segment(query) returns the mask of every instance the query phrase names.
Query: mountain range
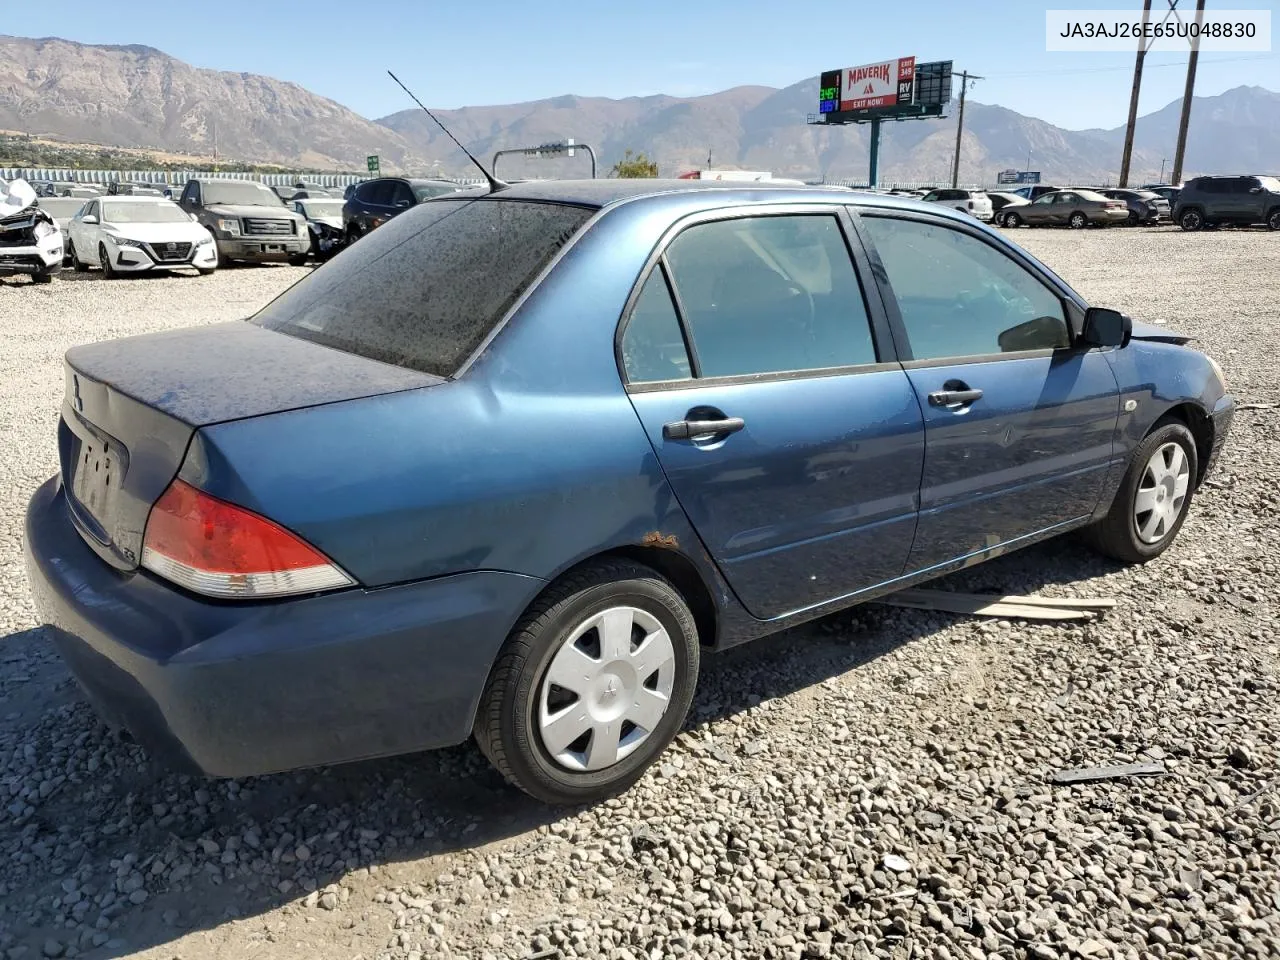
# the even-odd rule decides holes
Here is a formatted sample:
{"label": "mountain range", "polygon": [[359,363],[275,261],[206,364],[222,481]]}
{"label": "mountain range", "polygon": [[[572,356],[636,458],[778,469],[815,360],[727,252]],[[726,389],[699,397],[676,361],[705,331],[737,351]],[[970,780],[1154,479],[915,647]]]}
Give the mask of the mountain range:
{"label": "mountain range", "polygon": [[[458,150],[420,110],[405,110],[373,121],[295,84],[258,75],[196,68],[150,47],[88,45],[55,38],[0,37],[0,128],[76,141],[192,154],[194,163],[208,163],[215,149],[220,157],[338,169],[362,169],[366,154],[379,154],[384,169],[431,174],[472,174]],[[666,176],[707,166],[768,170],[779,176],[858,180],[867,174],[868,132],[864,126],[826,127],[805,122],[816,109],[817,77],[783,88],[742,86],[699,97],[655,96],[615,99],[569,95],[531,102],[436,111],[473,153],[486,160],[497,150],[573,138],[596,149],[603,176],[627,148],[648,153]],[[966,106],[960,180],[985,183],[1006,168],[1041,170],[1046,179],[1102,181],[1117,175],[1125,128],[1070,131],[1007,109],[970,100]],[[1240,86],[1217,96],[1194,99],[1184,174],[1275,170],[1280,156],[1280,94],[1258,86]],[[881,180],[927,181],[949,179],[956,124],[954,103],[948,118],[886,124],[881,140]],[[1181,103],[1176,101],[1139,119],[1132,165],[1136,180],[1156,179],[1163,159],[1172,160]],[[586,159],[527,160],[514,156],[501,160],[500,176],[587,176]]]}

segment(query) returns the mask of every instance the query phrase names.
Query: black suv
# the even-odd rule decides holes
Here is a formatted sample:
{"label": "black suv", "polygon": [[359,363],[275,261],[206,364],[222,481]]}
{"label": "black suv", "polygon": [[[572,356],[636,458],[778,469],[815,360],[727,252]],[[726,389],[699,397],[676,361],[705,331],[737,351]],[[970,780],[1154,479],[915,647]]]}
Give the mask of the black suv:
{"label": "black suv", "polygon": [[344,204],[343,213],[344,227],[348,242],[353,242],[388,220],[407,209],[426,200],[457,191],[461,185],[449,181],[400,178],[380,178],[359,183]]}
{"label": "black suv", "polygon": [[1269,176],[1205,176],[1192,179],[1184,185],[1178,197],[1174,218],[1185,231],[1194,231],[1221,224],[1242,225],[1266,224],[1271,230],[1280,230],[1280,178]]}

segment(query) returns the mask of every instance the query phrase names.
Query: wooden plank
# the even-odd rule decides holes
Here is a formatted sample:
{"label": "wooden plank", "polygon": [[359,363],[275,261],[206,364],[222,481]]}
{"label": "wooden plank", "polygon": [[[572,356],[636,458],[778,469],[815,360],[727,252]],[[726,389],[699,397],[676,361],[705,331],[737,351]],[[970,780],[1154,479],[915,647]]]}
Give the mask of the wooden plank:
{"label": "wooden plank", "polygon": [[1052,782],[1058,784],[1067,784],[1124,778],[1138,776],[1157,776],[1167,773],[1165,766],[1161,763],[1147,762],[1112,766],[1061,770],[1054,773],[1051,778]]}
{"label": "wooden plank", "polygon": [[1004,603],[982,602],[978,603],[962,600],[948,600],[946,592],[941,592],[941,598],[929,597],[903,597],[901,593],[886,596],[875,602],[898,607],[1007,618],[1056,621],[1093,619],[1094,611]]}
{"label": "wooden plank", "polygon": [[1089,599],[1055,598],[1017,595],[973,594],[922,588],[914,588],[901,591],[893,595],[911,598],[922,598],[931,599],[939,597],[950,598],[975,604],[986,604],[995,603],[1081,610],[1109,610],[1116,607],[1117,601],[1112,598],[1093,598]]}

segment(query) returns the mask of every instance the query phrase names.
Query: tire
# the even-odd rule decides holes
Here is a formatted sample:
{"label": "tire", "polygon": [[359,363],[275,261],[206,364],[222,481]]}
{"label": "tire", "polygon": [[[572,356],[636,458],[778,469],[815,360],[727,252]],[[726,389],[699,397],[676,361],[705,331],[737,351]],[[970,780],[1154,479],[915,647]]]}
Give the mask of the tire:
{"label": "tire", "polygon": [[1068,224],[1071,229],[1085,229],[1088,225],[1088,218],[1084,213],[1077,211],[1069,216]]}
{"label": "tire", "polygon": [[288,260],[289,266],[305,266],[308,260],[308,255],[304,253],[299,255],[290,256]]}
{"label": "tire", "polygon": [[[1197,450],[1194,438],[1186,426],[1179,421],[1167,419],[1159,422],[1134,452],[1115,498],[1106,517],[1089,529],[1094,546],[1106,555],[1127,564],[1143,563],[1163,553],[1177,536],[1192,503],[1199,467]],[[1175,478],[1171,483],[1157,482],[1161,469],[1174,472]],[[1155,508],[1151,512],[1139,510],[1150,502]],[[1164,522],[1159,522],[1156,511],[1165,510]],[[1179,502],[1177,492],[1180,487],[1183,491]],[[1174,452],[1174,448],[1181,451],[1181,458]],[[1147,490],[1156,498],[1148,499]]]}
{"label": "tire", "polygon": [[1002,226],[1012,229],[1018,228],[1022,223],[1020,215],[1015,212],[1010,212],[1004,215]]}
{"label": "tire", "polygon": [[1126,221],[1127,225],[1134,228],[1140,224],[1141,220],[1139,216],[1136,212],[1131,210]]}
{"label": "tire", "polygon": [[[554,583],[523,616],[506,641],[482,693],[473,730],[475,740],[496,769],[512,784],[539,801],[559,805],[594,803],[627,790],[679,732],[691,704],[699,667],[699,645],[695,621],[680,593],[654,570],[631,562],[610,559],[582,566]],[[609,660],[604,630],[591,622],[604,611],[615,611],[616,640],[629,625],[626,655]],[[632,709],[625,701],[646,689],[652,696],[643,697],[652,708],[665,698],[665,711],[654,716],[651,730],[631,722]],[[559,742],[544,740],[543,723],[574,719],[577,706],[588,702],[605,717],[583,713],[559,732]],[[549,680],[555,666],[565,679],[585,685],[578,694]],[[609,764],[609,746],[625,748],[621,758]],[[645,643],[633,649],[629,646],[643,632]]]}
{"label": "tire", "polygon": [[357,242],[364,234],[358,223],[353,221],[347,228],[346,235],[346,245],[349,246]]}
{"label": "tire", "polygon": [[1269,212],[1266,223],[1269,229],[1273,231],[1280,231],[1280,208],[1276,208]]}
{"label": "tire", "polygon": [[216,268],[197,268],[198,274],[202,276],[206,276],[210,275],[214,273]]}
{"label": "tire", "polygon": [[53,274],[47,271],[41,271],[31,275],[31,282],[34,284],[48,284],[52,282],[53,278]]}
{"label": "tire", "polygon": [[74,244],[69,241],[69,250],[72,268],[76,273],[85,273],[90,269],[88,265],[81,262],[75,250]]}
{"label": "tire", "polygon": [[99,263],[103,271],[105,280],[116,279],[119,275],[112,266],[105,245],[100,242],[98,250],[99,258]]}
{"label": "tire", "polygon": [[1179,220],[1179,224],[1182,230],[1188,232],[1195,232],[1204,228],[1206,224],[1202,213],[1197,209],[1190,209],[1182,212]]}

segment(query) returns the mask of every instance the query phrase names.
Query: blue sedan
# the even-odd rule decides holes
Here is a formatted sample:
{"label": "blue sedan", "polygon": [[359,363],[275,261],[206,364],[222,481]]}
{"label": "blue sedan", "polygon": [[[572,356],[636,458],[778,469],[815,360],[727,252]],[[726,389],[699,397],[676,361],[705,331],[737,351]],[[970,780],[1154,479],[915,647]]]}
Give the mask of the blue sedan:
{"label": "blue sedan", "polygon": [[1068,531],[1083,529],[1104,553],[1129,563],[1148,561],[1169,547],[1227,435],[1234,406],[1218,365],[1169,332],[1088,304],[1047,268],[982,224],[933,204],[826,189],[618,180],[533,183],[427,202],[396,218],[280,295],[251,319],[72,348],[58,433],[61,468],[30,500],[25,539],[29,580],[54,642],[100,713],[188,771],[233,777],[443,747],[472,737],[510,782],[548,803],[590,802],[629,787],[680,730],[693,696],[702,652],[738,644]]}

